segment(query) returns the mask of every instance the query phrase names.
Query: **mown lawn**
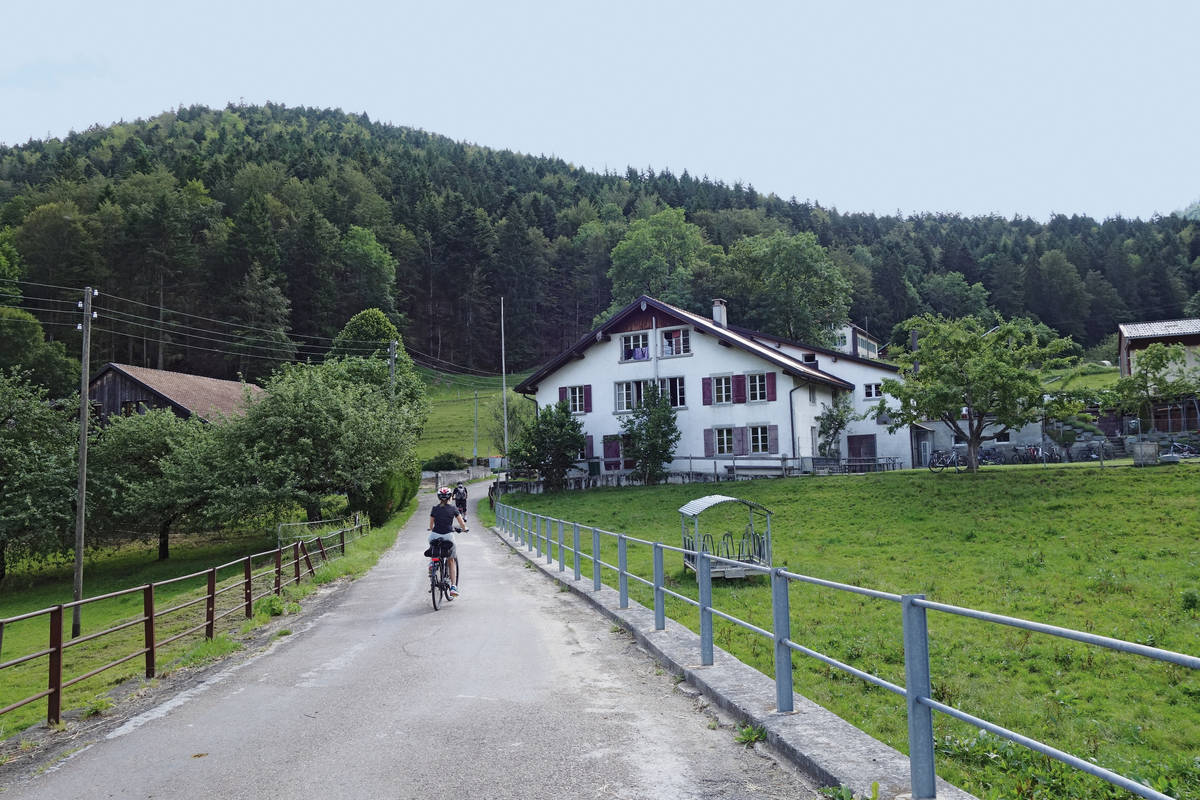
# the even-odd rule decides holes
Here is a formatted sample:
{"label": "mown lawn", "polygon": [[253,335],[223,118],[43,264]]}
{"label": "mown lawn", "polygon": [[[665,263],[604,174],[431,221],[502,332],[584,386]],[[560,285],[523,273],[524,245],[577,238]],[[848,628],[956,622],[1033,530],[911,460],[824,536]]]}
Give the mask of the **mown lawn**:
{"label": "mown lawn", "polygon": [[[976,475],[912,471],[873,475],[604,490],[548,496],[510,496],[510,501],[524,509],[678,546],[680,533],[679,505],[708,493],[730,494],[760,503],[773,510],[774,561],[794,572],[901,594],[922,592],[930,599],[1087,631],[1195,655],[1200,647],[1200,463],[1146,469],[1090,467],[990,469]],[[1190,670],[1041,635],[930,611],[931,655],[936,699],[1127,775],[1144,777],[1180,797],[1200,797],[1200,676]],[[941,715],[935,715],[939,774],[982,797],[1081,798],[1130,796],[1098,781],[996,740]],[[891,603],[806,585],[791,588],[793,640],[899,684],[904,684],[899,608]],[[902,751],[908,749],[903,700],[799,655],[795,689]],[[769,589],[762,579],[722,583],[715,591],[715,606],[770,629]],[[717,644],[772,675],[771,642],[718,619]],[[732,503],[704,513],[701,530],[740,537],[746,518]],[[669,579],[680,593],[695,596],[695,581],[674,555],[668,558]],[[630,547],[630,568],[647,578],[652,574],[649,548]],[[696,611],[676,602],[668,613],[697,629]],[[604,559],[615,564],[615,543],[604,542]],[[635,583],[634,597],[649,606],[649,592]]]}

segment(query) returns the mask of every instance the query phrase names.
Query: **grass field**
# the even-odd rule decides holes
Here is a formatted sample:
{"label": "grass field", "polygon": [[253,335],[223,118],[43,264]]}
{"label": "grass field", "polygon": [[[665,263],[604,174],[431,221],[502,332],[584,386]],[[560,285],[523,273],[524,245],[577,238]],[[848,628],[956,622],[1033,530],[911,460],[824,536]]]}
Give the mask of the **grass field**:
{"label": "grass field", "polygon": [[[473,454],[475,445],[475,397],[478,393],[479,432],[478,451],[480,457],[500,455],[489,431],[493,427],[494,407],[501,402],[501,377],[481,377],[447,374],[418,367],[418,372],[427,384],[431,406],[424,436],[418,446],[418,457],[422,462],[447,451],[468,458]],[[528,400],[512,392],[512,388],[529,374],[508,375],[509,403],[529,404]]]}
{"label": "grass field", "polygon": [[[1144,469],[1079,466],[991,469],[974,476],[914,471],[859,476],[754,481],[717,487],[700,485],[600,490],[551,496],[512,496],[518,507],[678,546],[680,526],[678,507],[697,496],[723,492],[764,504],[773,511],[774,561],[802,574],[898,593],[925,593],[930,599],[1087,631],[1195,655],[1200,650],[1200,464]],[[931,653],[935,699],[1132,776],[1142,776],[1178,797],[1200,798],[1200,676],[1189,670],[1041,635],[930,612]],[[1094,798],[1131,796],[1104,783],[935,714],[939,774],[984,798]],[[791,588],[793,640],[897,683],[904,683],[899,609],[893,604],[802,584]],[[903,699],[797,655],[796,690],[901,750],[908,749]],[[716,607],[770,629],[769,590],[764,580],[729,581],[715,589]],[[717,644],[771,675],[771,642],[717,619]],[[740,535],[746,519],[729,504],[704,513],[703,530]],[[676,558],[667,567],[676,590],[694,596],[695,581]],[[651,576],[649,548],[630,547],[630,569]],[[678,602],[668,610],[675,619],[698,628],[694,610]],[[653,602],[644,586],[633,591],[641,603]],[[605,560],[615,564],[615,544],[605,543]]]}
{"label": "grass field", "polygon": [[[89,554],[84,571],[84,597],[95,597],[204,570],[276,547],[275,530],[222,537],[176,537],[169,561],[156,560],[156,543],[141,543]],[[248,620],[240,609],[218,622],[216,639],[206,643],[202,630],[160,649],[157,664],[159,674],[239,648],[237,639],[273,615],[298,610],[296,603],[320,584],[345,576],[357,576],[370,568],[393,542],[401,525],[415,509],[415,501],[384,526],[347,545],[347,555],[324,564],[314,555],[316,575],[286,589],[282,598],[264,597],[255,606],[255,617]],[[10,575],[0,595],[0,618],[12,617],[72,600],[72,561]],[[142,648],[141,624],[65,650],[63,662],[64,680],[83,675]],[[144,675],[144,659],[135,658],[64,690],[63,712],[73,709],[98,710],[108,707],[107,691],[129,679]],[[82,612],[83,637],[142,615],[142,595],[137,593],[84,605]],[[0,708],[46,689],[47,660],[40,658],[0,672]],[[46,648],[49,618],[42,616],[4,626],[0,663]],[[204,596],[204,577],[155,588],[155,607],[158,612]],[[0,716],[0,740],[46,718],[45,699]],[[205,606],[201,603],[159,620],[158,641],[203,622]],[[217,598],[216,614],[245,602],[239,586]],[[218,588],[241,584],[242,569],[240,565],[218,573]],[[262,594],[272,586],[272,575],[256,578],[254,595]],[[255,572],[272,569],[272,558],[254,564]],[[70,637],[70,612],[64,614],[64,637]]]}

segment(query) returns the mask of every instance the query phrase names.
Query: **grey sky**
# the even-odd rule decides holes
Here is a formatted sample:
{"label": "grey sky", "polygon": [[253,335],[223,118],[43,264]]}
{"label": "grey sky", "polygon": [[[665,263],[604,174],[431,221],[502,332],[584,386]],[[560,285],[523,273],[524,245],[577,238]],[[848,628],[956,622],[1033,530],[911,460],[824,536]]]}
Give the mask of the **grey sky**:
{"label": "grey sky", "polygon": [[52,5],[25,3],[0,11],[5,33],[0,55],[0,142],[14,144],[124,119],[146,118],[180,105],[273,102],[338,108],[496,148],[552,155],[589,169],[668,168],[850,211],[1023,214],[1044,220],[1050,213],[1140,217],[1177,210],[1200,197],[1196,41],[1200,26],[1200,1],[989,2],[652,2],[408,0],[276,3],[230,0],[185,5],[155,0],[58,0]]}

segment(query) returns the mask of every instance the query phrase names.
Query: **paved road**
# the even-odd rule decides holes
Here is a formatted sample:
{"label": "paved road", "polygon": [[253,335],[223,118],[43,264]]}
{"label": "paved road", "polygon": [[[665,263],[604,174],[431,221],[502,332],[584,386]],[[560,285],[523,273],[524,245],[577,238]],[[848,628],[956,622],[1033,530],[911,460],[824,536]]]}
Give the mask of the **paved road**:
{"label": "paved road", "polygon": [[3,798],[313,798],[611,798],[679,800],[686,798],[815,798],[815,789],[790,769],[735,743],[731,727],[718,727],[625,635],[571,594],[558,592],[491,533],[481,529],[459,536],[463,563],[462,597],[434,613],[429,601],[422,553],[427,517],[422,512],[401,533],[399,544],[323,613],[258,657],[237,663],[192,690],[128,723],[44,774],[3,793]]}

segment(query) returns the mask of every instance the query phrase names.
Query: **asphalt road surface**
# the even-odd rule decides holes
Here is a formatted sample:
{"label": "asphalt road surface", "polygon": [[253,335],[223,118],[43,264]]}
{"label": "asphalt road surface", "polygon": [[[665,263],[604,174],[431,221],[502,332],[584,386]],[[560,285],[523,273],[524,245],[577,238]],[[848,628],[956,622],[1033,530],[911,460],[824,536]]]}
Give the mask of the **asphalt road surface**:
{"label": "asphalt road surface", "polygon": [[685,692],[623,633],[569,592],[562,592],[522,563],[495,535],[480,528],[457,536],[463,565],[460,598],[433,611],[423,557],[429,495],[392,550],[326,609],[260,655],[213,672],[206,681],[128,721],[80,751],[0,793],[3,798],[469,798],[682,800],[688,798],[816,798],[813,786],[787,766],[733,741],[735,732]]}

